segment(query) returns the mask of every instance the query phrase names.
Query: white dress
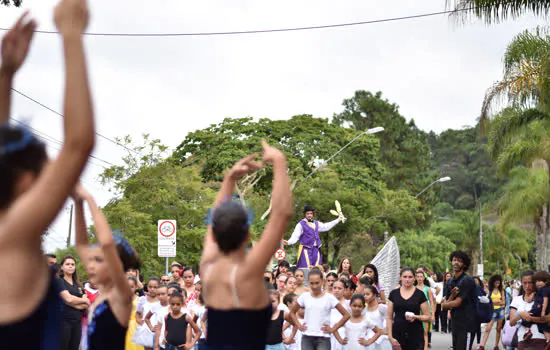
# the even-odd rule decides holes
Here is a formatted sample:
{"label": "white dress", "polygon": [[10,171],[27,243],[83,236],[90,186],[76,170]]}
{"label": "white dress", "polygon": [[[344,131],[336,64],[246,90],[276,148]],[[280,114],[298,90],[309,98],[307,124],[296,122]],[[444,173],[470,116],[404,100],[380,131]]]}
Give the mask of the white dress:
{"label": "white dress", "polygon": [[[367,306],[365,309],[366,310],[365,317],[369,322],[380,329],[386,329],[386,316],[387,306],[383,304],[379,304],[378,309],[373,311],[369,311]],[[379,350],[392,350],[392,346],[387,335],[381,335],[370,347],[369,345],[368,349]],[[373,333],[368,336],[368,340],[375,334]]]}
{"label": "white dress", "polygon": [[[330,326],[332,327],[342,319],[342,315],[336,308],[331,310],[330,321]],[[344,346],[338,342],[334,335],[331,334],[331,350],[340,350],[344,349]],[[338,331],[339,334],[342,338],[343,340],[345,331],[344,330],[344,326],[342,326]],[[349,301],[346,300],[343,305],[350,313],[349,305]]]}
{"label": "white dress", "polygon": [[360,350],[371,349],[372,346],[367,347],[360,344],[358,339],[363,338],[368,339],[374,335],[373,328],[376,326],[373,324],[365,317],[361,322],[357,323],[352,323],[349,319],[343,328],[345,329],[345,336],[347,339],[347,344],[343,346],[343,350]]}
{"label": "white dress", "polygon": [[[295,342],[296,343],[290,344],[284,344],[285,350],[300,350],[301,348],[301,343],[302,335],[300,330],[297,330],[294,338]],[[292,334],[293,328],[292,324],[291,326],[284,330],[284,337],[288,337]],[[301,318],[303,319],[298,318],[298,321],[302,324],[304,324],[305,319]]]}

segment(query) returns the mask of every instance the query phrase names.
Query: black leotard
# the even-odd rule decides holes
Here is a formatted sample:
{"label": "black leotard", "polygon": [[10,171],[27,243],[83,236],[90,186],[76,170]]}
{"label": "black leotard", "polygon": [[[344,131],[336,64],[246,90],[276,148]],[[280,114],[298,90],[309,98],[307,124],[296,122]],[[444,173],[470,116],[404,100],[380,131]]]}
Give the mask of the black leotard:
{"label": "black leotard", "polygon": [[35,350],[39,350],[58,349],[60,345],[61,331],[61,323],[64,304],[59,295],[60,290],[55,280],[54,271],[52,270],[48,289],[46,294],[36,309],[27,317],[22,320],[6,325],[0,325],[0,341],[2,347]]}
{"label": "black leotard", "polygon": [[92,321],[88,327],[88,350],[117,350],[125,348],[125,344],[127,328],[120,325],[113,313],[107,300],[105,300],[97,305],[93,313]]}

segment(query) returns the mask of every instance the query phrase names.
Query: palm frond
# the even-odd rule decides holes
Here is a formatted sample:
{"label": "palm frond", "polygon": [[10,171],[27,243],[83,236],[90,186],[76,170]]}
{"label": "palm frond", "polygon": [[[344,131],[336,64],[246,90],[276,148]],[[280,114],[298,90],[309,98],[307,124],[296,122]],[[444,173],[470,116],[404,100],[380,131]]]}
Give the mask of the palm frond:
{"label": "palm frond", "polygon": [[550,1],[546,0],[446,0],[446,5],[447,9],[453,10],[452,17],[465,21],[473,16],[489,24],[503,21],[510,17],[515,18],[527,13],[531,13],[537,16],[546,17],[550,10]]}
{"label": "palm frond", "polygon": [[22,0],[0,0],[0,4],[1,4],[5,6],[10,6],[12,4],[16,7],[20,7],[22,3]]}
{"label": "palm frond", "polygon": [[550,192],[549,177],[548,172],[544,169],[534,168],[516,167],[510,173],[509,179],[503,189],[505,194],[499,201],[499,209],[501,212],[504,224],[515,222],[520,223],[536,219],[541,207],[548,202]]}
{"label": "palm frond", "polygon": [[482,106],[480,119],[482,128],[486,127],[485,122],[489,119],[490,113],[494,105],[506,98],[511,106],[528,106],[536,104],[539,98],[540,85],[540,65],[536,62],[525,59],[508,71],[503,80],[497,82],[487,90]]}
{"label": "palm frond", "polygon": [[546,28],[538,27],[533,30],[526,30],[516,35],[508,45],[503,59],[504,67],[504,74],[506,75],[511,68],[519,64],[525,60],[533,62],[540,62],[543,58],[547,56],[550,49],[550,36],[546,35],[548,29]]}
{"label": "palm frond", "polygon": [[524,110],[519,108],[509,107],[500,112],[491,122],[489,127],[488,142],[488,151],[491,157],[496,158],[501,152],[504,146],[510,142],[512,138],[523,132],[528,125],[533,122],[546,120],[550,121],[550,114],[538,109],[532,108]]}

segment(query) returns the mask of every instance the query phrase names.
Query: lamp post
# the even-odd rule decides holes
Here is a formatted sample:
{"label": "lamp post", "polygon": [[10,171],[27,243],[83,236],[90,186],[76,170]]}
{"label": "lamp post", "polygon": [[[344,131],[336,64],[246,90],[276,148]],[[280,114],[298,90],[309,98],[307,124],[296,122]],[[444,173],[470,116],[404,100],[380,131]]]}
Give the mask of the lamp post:
{"label": "lamp post", "polygon": [[[367,130],[359,134],[339,150],[325,161],[325,163],[327,163],[344,150],[359,138],[364,135],[370,134],[374,134],[382,131],[385,129],[382,127],[376,127]],[[310,177],[318,171],[321,167],[320,166],[315,169],[308,175],[294,186],[294,190],[296,188],[304,182]]]}
{"label": "lamp post", "polygon": [[416,195],[415,198],[417,198],[426,191],[430,188],[437,183],[443,183],[451,180],[451,178],[447,176],[445,177],[443,177],[436,180],[429,185]]}
{"label": "lamp post", "polygon": [[[415,194],[415,198],[417,198],[426,191],[434,185],[434,184],[439,183],[443,183],[451,180],[451,178],[447,176],[438,179],[433,182],[416,195]],[[385,218],[394,214],[398,212],[399,211],[395,211],[393,212],[388,213],[390,214],[384,215],[373,216],[366,218],[366,220],[374,218]]]}

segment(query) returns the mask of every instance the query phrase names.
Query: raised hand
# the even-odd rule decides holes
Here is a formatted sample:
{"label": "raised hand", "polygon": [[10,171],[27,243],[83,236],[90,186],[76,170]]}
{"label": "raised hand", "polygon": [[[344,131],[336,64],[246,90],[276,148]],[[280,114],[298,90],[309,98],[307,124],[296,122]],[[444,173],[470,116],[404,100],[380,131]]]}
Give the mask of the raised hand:
{"label": "raised hand", "polygon": [[86,199],[89,195],[88,191],[79,183],[77,183],[72,194],[72,198],[76,201],[82,201]]}
{"label": "raised hand", "polygon": [[85,30],[88,24],[89,16],[87,2],[86,0],[60,0],[54,11],[54,21],[58,30],[63,37],[72,36],[80,36]]}
{"label": "raised hand", "polygon": [[35,19],[29,19],[28,16],[29,12],[27,10],[9,31],[5,35],[2,39],[1,52],[1,56],[2,62],[0,68],[3,71],[10,74],[14,74],[21,66],[28,55],[30,44],[34,35],[37,25]]}
{"label": "raised hand", "polygon": [[238,161],[230,170],[228,175],[234,180],[238,180],[245,175],[254,171],[261,169],[262,165],[254,161],[257,157],[257,154],[252,154]]}
{"label": "raised hand", "polygon": [[274,147],[269,145],[265,140],[262,140],[262,145],[263,149],[262,156],[262,164],[271,163],[279,159],[284,159],[285,157],[283,153],[278,149]]}

